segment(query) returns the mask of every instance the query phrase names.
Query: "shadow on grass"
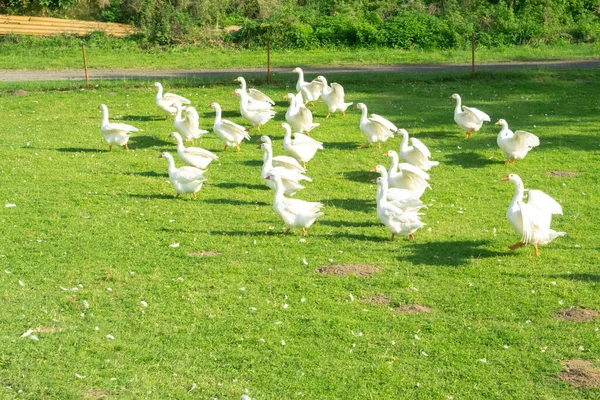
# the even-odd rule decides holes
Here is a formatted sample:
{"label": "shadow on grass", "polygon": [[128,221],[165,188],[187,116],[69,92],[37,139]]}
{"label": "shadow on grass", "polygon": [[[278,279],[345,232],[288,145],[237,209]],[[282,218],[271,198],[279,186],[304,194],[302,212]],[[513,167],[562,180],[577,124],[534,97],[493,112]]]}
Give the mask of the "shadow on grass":
{"label": "shadow on grass", "polygon": [[212,204],[219,204],[240,205],[252,205],[254,206],[257,205],[265,206],[270,205],[264,202],[256,201],[239,200],[229,199],[208,199],[204,201],[204,202]]}
{"label": "shadow on grass", "polygon": [[452,153],[447,156],[449,160],[444,162],[445,164],[452,165],[460,166],[464,168],[482,168],[486,166],[498,163],[483,156],[475,152],[467,151],[468,152]]}
{"label": "shadow on grass", "polygon": [[359,222],[347,221],[327,220],[318,221],[321,226],[322,225],[338,227],[367,227],[384,226],[379,222],[372,221]]}
{"label": "shadow on grass", "polygon": [[376,242],[380,242],[380,243],[389,241],[391,235],[387,236],[382,230],[382,235],[376,236],[361,234],[347,233],[343,233],[337,232],[330,234],[318,234],[312,235],[315,237],[332,238],[332,237],[349,239],[361,241]]}
{"label": "shadow on grass", "polygon": [[167,199],[171,200],[176,199],[176,200],[183,199],[185,200],[188,196],[191,200],[191,195],[187,196],[183,195],[179,199],[174,196],[176,195],[168,194],[144,194],[130,193],[128,194],[123,194],[123,196],[135,198],[146,199]]}
{"label": "shadow on grass", "polygon": [[[380,175],[374,172],[370,172],[368,168],[364,171],[353,171],[343,172],[343,178],[353,181],[362,183],[373,184],[370,180],[375,179]],[[376,165],[374,163],[373,167]]]}
{"label": "shadow on grass", "polygon": [[509,253],[490,250],[485,248],[490,242],[486,240],[466,240],[419,243],[418,232],[416,232],[416,239],[409,248],[414,253],[402,259],[416,264],[457,267],[467,265],[471,259],[479,259],[497,257],[506,257]]}
{"label": "shadow on grass", "polygon": [[[330,148],[333,149],[343,150],[356,149],[363,143],[351,142],[325,142],[323,146],[326,149]],[[375,146],[377,145],[373,145],[371,146]],[[320,139],[315,139],[318,140]]]}
{"label": "shadow on grass", "polygon": [[213,185],[214,186],[221,188],[229,189],[244,188],[256,190],[270,190],[268,186],[261,184],[252,184],[233,182],[224,182]]}
{"label": "shadow on grass", "polygon": [[[153,147],[160,146],[169,146],[167,145],[173,146],[173,151],[177,151],[176,150],[173,143],[154,136],[150,136],[146,135],[144,136],[137,135],[131,137],[129,141],[129,147],[135,149],[140,149]],[[166,140],[167,135],[165,135]]]}
{"label": "shadow on grass", "polygon": [[263,161],[261,160],[245,160],[241,162],[241,163],[245,165],[257,167],[262,167],[263,163]]}
{"label": "shadow on grass", "polygon": [[169,177],[168,173],[160,173],[153,171],[145,171],[141,172],[134,172],[126,173],[126,175],[132,175],[148,177],[159,177],[168,179]]}
{"label": "shadow on grass", "polygon": [[347,199],[327,199],[319,200],[327,207],[333,207],[345,209],[351,211],[358,211],[372,213],[376,208],[375,195],[373,200]]}
{"label": "shadow on grass", "polygon": [[131,115],[127,115],[119,118],[112,118],[112,120],[129,121],[165,121],[164,117],[154,116],[145,116]]}
{"label": "shadow on grass", "polygon": [[[564,279],[576,281],[593,282],[600,282],[600,274],[580,273],[565,273],[563,274],[549,274],[541,275],[545,278],[552,279]],[[510,273],[511,274],[504,274],[512,277],[525,278],[531,279],[532,275],[530,274],[518,274]]]}
{"label": "shadow on grass", "polygon": [[[273,230],[267,231],[262,230],[252,231],[212,231],[211,229],[210,234],[212,236],[239,236],[237,237],[246,236],[250,237],[255,236],[268,236],[283,235],[283,231],[277,231]],[[206,233],[206,229],[198,230],[191,229],[185,228],[173,228],[161,227],[160,230],[164,232],[178,233],[202,232]]]}
{"label": "shadow on grass", "polygon": [[56,148],[55,150],[60,152],[81,153],[92,153],[105,152],[109,152],[108,147],[106,149],[102,149],[82,148],[71,147],[67,148]]}
{"label": "shadow on grass", "polygon": [[[445,138],[454,138],[452,137],[460,138],[464,138],[464,131],[462,135],[459,127],[457,131],[427,131],[411,134],[409,136],[414,137],[420,140],[424,138],[438,139]],[[435,159],[435,156],[432,157]]]}

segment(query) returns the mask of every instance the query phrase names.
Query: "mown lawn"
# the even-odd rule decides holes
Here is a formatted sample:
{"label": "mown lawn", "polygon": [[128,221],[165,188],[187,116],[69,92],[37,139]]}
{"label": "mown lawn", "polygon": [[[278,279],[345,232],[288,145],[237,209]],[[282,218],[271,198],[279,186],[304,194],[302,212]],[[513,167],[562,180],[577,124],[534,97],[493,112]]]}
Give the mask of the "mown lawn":
{"label": "mown lawn", "polygon": [[[599,389],[574,388],[557,379],[563,359],[588,359],[600,366],[599,322],[574,323],[557,320],[556,311],[572,306],[600,309],[598,241],[600,70],[487,74],[477,76],[341,75],[327,77],[344,85],[349,101],[366,103],[370,111],[386,117],[425,142],[441,165],[430,171],[432,189],[424,193],[426,227],[416,232],[414,243],[400,237],[389,243],[389,233],[376,216],[372,166],[389,163],[383,152],[399,147],[398,137],[378,148],[356,149],[363,142],[357,110],[325,120],[326,106],[317,102],[313,135],[326,146],[309,164],[308,175],[315,180],[295,197],[325,203],[325,214],[302,241],[299,231],[284,237],[282,223],[272,209],[272,193],[260,179],[262,153],[255,142],[242,144],[242,153],[221,152],[222,144],[211,132],[196,143],[220,155],[205,174],[209,178],[195,202],[188,197],[176,199],[168,181],[166,160],[156,158],[163,151],[176,152],[168,138],[173,121],[164,121],[155,106],[152,81],[102,82],[89,91],[75,83],[0,84],[0,201],[0,288],[3,298],[0,314],[0,397],[40,399],[165,398],[237,399],[245,392],[253,399],[599,399]],[[511,253],[506,247],[519,239],[504,217],[515,187],[499,179],[509,173],[519,173],[528,188],[541,189],[563,204],[564,216],[555,216],[553,227],[568,234],[543,248],[538,259],[530,246]],[[511,128],[530,130],[539,136],[542,144],[514,166],[505,166],[503,154],[496,146],[497,127],[488,123],[468,141],[452,120],[453,104],[448,95],[460,92],[466,105],[481,108],[495,120],[505,118]],[[231,75],[231,80],[164,81],[165,89],[189,97],[201,114],[201,127],[212,127],[211,101],[222,103],[225,117],[241,123]],[[288,104],[281,97],[295,87],[295,75],[281,75],[275,83],[250,82],[277,100],[277,118],[262,130],[274,139],[275,154],[283,154],[281,122]],[[130,153],[118,147],[110,154],[99,132],[101,102],[108,105],[111,119],[125,121],[144,130],[130,139]],[[376,264],[383,270],[369,277],[319,275],[314,269],[335,264]],[[408,303],[432,307],[432,312],[409,316],[389,310]],[[391,299],[386,306],[360,300],[378,294]],[[39,340],[19,337],[30,328]],[[576,176],[554,176],[551,171],[574,172]],[[191,255],[200,252],[219,252],[215,257]],[[13,96],[18,88],[29,92],[25,96]]]}
{"label": "mown lawn", "polygon": [[[209,49],[191,46],[167,48],[156,47],[140,48],[135,42],[99,36],[87,40],[86,49],[88,67],[92,69],[195,69],[267,67],[267,49]],[[337,66],[404,63],[422,64],[431,63],[471,63],[471,51],[470,47],[466,49],[435,50],[371,48],[359,49],[337,48],[278,50],[274,49],[271,54],[271,66],[276,67],[286,67],[298,65],[309,66]],[[52,38],[34,38],[22,37],[15,41],[7,39],[0,42],[0,69],[76,69],[83,68],[82,54],[80,40],[70,37],[58,37]],[[599,59],[600,43],[583,43],[539,46],[511,46],[496,48],[476,47],[476,63],[517,61]]]}

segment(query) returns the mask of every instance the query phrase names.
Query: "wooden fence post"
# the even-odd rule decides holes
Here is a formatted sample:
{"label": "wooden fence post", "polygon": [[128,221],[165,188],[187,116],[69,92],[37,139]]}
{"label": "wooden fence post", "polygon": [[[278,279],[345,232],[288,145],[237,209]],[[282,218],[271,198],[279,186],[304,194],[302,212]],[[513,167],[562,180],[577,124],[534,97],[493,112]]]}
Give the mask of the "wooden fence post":
{"label": "wooden fence post", "polygon": [[89,78],[87,64],[85,46],[83,40],[81,43],[82,49],[83,61],[85,73],[86,88],[90,87],[89,86]]}

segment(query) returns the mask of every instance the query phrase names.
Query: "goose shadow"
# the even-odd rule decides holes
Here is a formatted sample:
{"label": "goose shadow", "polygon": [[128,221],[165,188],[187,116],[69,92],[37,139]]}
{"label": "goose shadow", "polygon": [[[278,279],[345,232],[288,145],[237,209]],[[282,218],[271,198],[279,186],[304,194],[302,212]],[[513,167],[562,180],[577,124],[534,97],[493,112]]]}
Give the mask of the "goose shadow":
{"label": "goose shadow", "polygon": [[155,136],[141,135],[130,136],[129,143],[130,147],[137,149],[149,148],[159,146],[166,146],[168,145],[173,146],[173,143],[159,138]]}
{"label": "goose shadow", "polygon": [[56,148],[55,150],[60,152],[81,153],[92,153],[105,152],[109,152],[107,147],[107,149],[103,149],[82,148],[71,147],[67,147],[69,148]]}
{"label": "goose shadow", "polygon": [[486,166],[499,163],[484,157],[476,152],[470,151],[466,151],[468,152],[452,153],[447,156],[449,160],[444,162],[444,164],[453,165],[459,166],[465,168],[482,168]]}
{"label": "goose shadow", "polygon": [[461,240],[449,241],[427,242],[419,243],[417,231],[417,237],[410,248],[413,253],[402,259],[417,264],[457,267],[467,265],[471,259],[476,259],[498,257],[505,257],[512,253],[494,251],[486,248],[490,242],[486,240]]}
{"label": "goose shadow", "polygon": [[362,183],[372,184],[371,180],[377,178],[379,174],[367,170],[365,171],[349,171],[343,172],[343,177],[349,180]]}
{"label": "goose shadow", "polygon": [[120,117],[112,118],[113,120],[124,121],[165,121],[164,117],[150,116],[149,116],[128,115]]}
{"label": "goose shadow", "polygon": [[375,242],[389,242],[390,237],[385,235],[377,236],[361,234],[349,233],[343,233],[338,232],[330,234],[318,234],[312,235],[316,237],[329,238],[333,237],[340,238],[344,238],[353,240]]}
{"label": "goose shadow", "polygon": [[424,132],[420,132],[413,134],[411,134],[411,137],[414,137],[420,140],[422,138],[428,138],[437,139],[442,138],[459,137],[464,138],[464,135],[461,135],[460,132],[448,131],[422,131]]}
{"label": "goose shadow", "polygon": [[[178,199],[174,196],[176,195],[160,194],[144,194],[130,193],[126,193],[128,194],[123,194],[123,196],[128,197],[144,199],[150,199],[169,200]],[[186,196],[181,196],[179,197],[185,199]]]}
{"label": "goose shadow", "polygon": [[233,199],[226,199],[222,198],[220,199],[208,199],[204,201],[204,202],[212,204],[220,204],[241,205],[254,205],[252,206],[259,205],[266,206],[270,204],[260,201],[237,200]]}
{"label": "goose shadow", "polygon": [[130,172],[125,174],[128,175],[132,175],[148,177],[154,177],[169,178],[169,177],[168,173],[161,173],[153,171],[145,171],[141,172]]}
{"label": "goose shadow", "polygon": [[331,207],[340,208],[351,211],[359,211],[367,213],[372,213],[376,206],[374,200],[348,199],[324,199],[320,201],[327,207]]}
{"label": "goose shadow", "polygon": [[261,160],[245,160],[241,162],[241,163],[245,165],[257,167],[259,166],[262,167],[263,163],[263,161]]}
{"label": "goose shadow", "polygon": [[265,185],[259,184],[249,184],[245,183],[229,182],[223,182],[221,183],[220,183],[213,185],[220,188],[231,189],[240,188],[244,188],[256,190],[269,190],[269,187]]}
{"label": "goose shadow", "polygon": [[327,142],[325,143],[324,143],[323,147],[327,149],[328,148],[342,150],[346,150],[357,149],[360,145],[359,143],[353,142]]}
{"label": "goose shadow", "polygon": [[369,227],[382,226],[382,224],[377,222],[369,221],[360,222],[350,221],[327,220],[323,220],[318,222],[321,225],[331,226],[344,228],[345,227]]}

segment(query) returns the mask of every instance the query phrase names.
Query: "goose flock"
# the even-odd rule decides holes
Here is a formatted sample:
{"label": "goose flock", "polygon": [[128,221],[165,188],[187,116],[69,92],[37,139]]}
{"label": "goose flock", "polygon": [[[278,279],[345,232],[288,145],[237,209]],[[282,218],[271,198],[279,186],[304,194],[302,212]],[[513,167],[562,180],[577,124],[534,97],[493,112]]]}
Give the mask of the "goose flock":
{"label": "goose flock", "polygon": [[[262,180],[274,191],[273,208],[284,222],[286,235],[292,229],[301,229],[303,235],[307,235],[307,230],[322,214],[323,203],[288,198],[305,188],[304,183],[313,181],[306,173],[307,164],[325,145],[310,136],[310,132],[321,125],[313,122],[312,111],[307,107],[322,98],[328,109],[327,119],[332,113],[339,112],[343,115],[354,102],[345,102],[345,92],[343,86],[334,82],[329,84],[324,76],[319,76],[308,83],[301,68],[296,68],[292,71],[297,73],[296,93],[289,93],[284,96],[290,103],[284,117],[286,121],[278,126],[284,130],[283,147],[287,155],[274,156],[272,139],[267,135],[260,136],[258,148],[263,150]],[[369,113],[365,103],[357,103],[354,107],[362,112],[357,130],[364,134],[367,142],[358,147],[363,148],[375,142],[380,149],[381,144],[397,135],[402,137],[398,152],[389,149],[384,155],[390,158],[390,166],[377,165],[371,171],[380,174],[373,182],[377,184],[377,216],[390,232],[392,241],[397,236],[405,236],[412,240],[416,231],[425,225],[421,220],[424,204],[420,199],[425,190],[431,188],[429,171],[440,163],[431,159],[431,153],[424,143],[382,116]],[[194,199],[206,180],[204,174],[212,161],[219,159],[217,155],[200,147],[185,147],[185,142],[197,140],[209,132],[200,128],[198,113],[189,100],[176,94],[164,93],[162,85],[158,81],[152,85],[157,88],[155,103],[167,118],[174,116],[174,131],[169,136],[177,141],[177,155],[186,166],[177,168],[173,156],[167,151],[158,156],[167,160],[169,178],[177,195],[190,194]],[[550,229],[552,214],[562,214],[562,208],[555,200],[540,190],[529,190],[527,204],[523,199],[525,190],[522,179],[515,173],[501,179],[515,184],[515,194],[505,216],[522,239],[508,248],[515,250],[525,245],[532,245],[539,257],[539,247],[566,233]],[[224,144],[223,152],[233,146],[239,153],[242,140],[250,140],[249,130],[254,129],[258,131],[276,116],[275,102],[267,95],[253,88],[248,89],[245,78],[239,77],[233,80],[241,85],[232,92],[240,99],[239,113],[248,123],[248,128],[223,118],[220,104],[214,101],[208,106],[216,111],[212,131]],[[497,138],[498,147],[506,154],[505,165],[524,159],[528,152],[540,144],[539,138],[531,132],[518,130],[514,132],[509,129],[506,120],[500,118],[495,124],[502,126]],[[463,106],[461,96],[455,93],[449,97],[455,100],[454,120],[464,131],[468,139],[492,118],[477,108]],[[114,145],[124,146],[127,151],[130,134],[140,131],[131,125],[109,122],[107,105],[100,104],[103,116],[100,130],[111,151]]]}

